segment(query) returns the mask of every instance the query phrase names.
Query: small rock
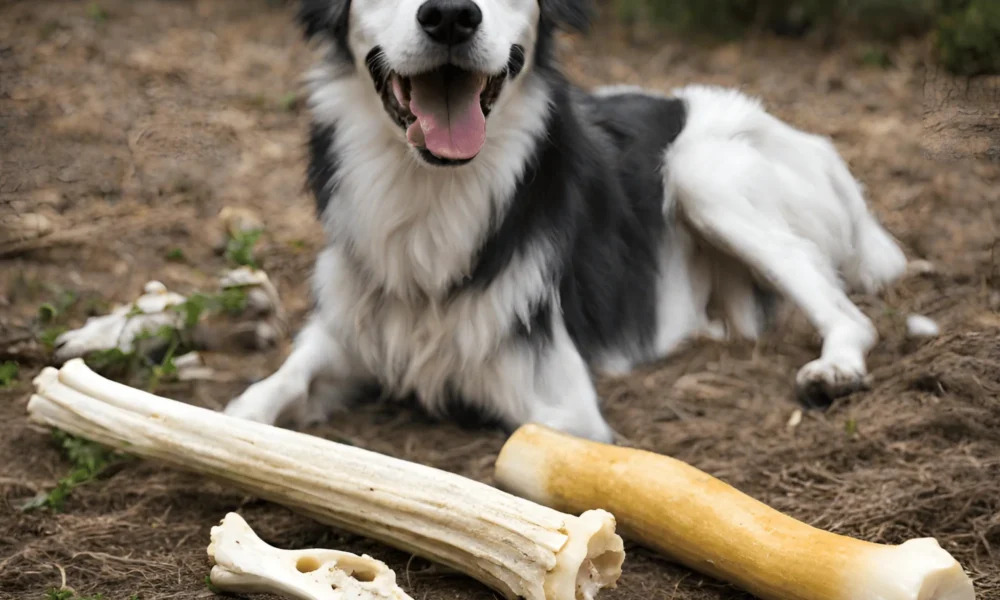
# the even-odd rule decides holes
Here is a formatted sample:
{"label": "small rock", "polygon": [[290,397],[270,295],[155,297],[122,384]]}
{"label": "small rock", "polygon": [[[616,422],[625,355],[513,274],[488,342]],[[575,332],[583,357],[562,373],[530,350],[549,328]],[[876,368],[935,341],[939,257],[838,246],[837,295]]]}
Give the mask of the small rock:
{"label": "small rock", "polygon": [[255,329],[256,337],[256,348],[261,351],[267,350],[276,346],[280,337],[280,333],[276,327],[265,321],[257,322]]}
{"label": "small rock", "polygon": [[223,226],[224,230],[231,236],[256,230],[260,230],[264,228],[263,222],[256,212],[250,209],[243,207],[233,207],[227,206],[222,209],[219,214],[219,220]]}
{"label": "small rock", "polygon": [[22,241],[42,237],[51,233],[53,229],[51,221],[42,214],[35,213],[7,214],[0,221],[0,242]]}
{"label": "small rock", "polygon": [[928,317],[916,314],[911,314],[906,318],[907,336],[912,339],[928,339],[936,337],[940,334],[940,328],[937,323]]}
{"label": "small rock", "polygon": [[801,422],[803,417],[803,413],[801,409],[796,409],[792,414],[789,419],[787,423],[787,428],[792,429],[796,428]]}
{"label": "small rock", "polygon": [[935,265],[929,261],[920,259],[918,260],[910,261],[907,266],[907,274],[911,276],[925,276],[933,274],[937,272]]}
{"label": "small rock", "polygon": [[210,226],[209,233],[213,249],[218,255],[225,252],[230,239],[241,233],[245,233],[257,230],[262,230],[264,226],[263,222],[256,212],[244,207],[225,206],[220,212],[216,221]]}
{"label": "small rock", "polygon": [[213,380],[216,375],[214,369],[205,365],[201,355],[197,352],[189,352],[189,353],[176,357],[173,361],[177,371],[177,376],[180,381],[209,380]]}

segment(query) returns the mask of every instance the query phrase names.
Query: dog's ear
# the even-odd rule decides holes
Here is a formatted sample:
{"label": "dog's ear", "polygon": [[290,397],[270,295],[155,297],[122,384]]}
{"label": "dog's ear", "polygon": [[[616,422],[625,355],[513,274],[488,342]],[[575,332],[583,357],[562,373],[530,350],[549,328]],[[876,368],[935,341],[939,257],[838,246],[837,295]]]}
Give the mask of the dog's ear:
{"label": "dog's ear", "polygon": [[350,0],[300,0],[297,18],[304,31],[306,38],[326,37],[335,41],[346,40],[350,5]]}
{"label": "dog's ear", "polygon": [[583,33],[588,32],[595,9],[594,0],[539,0],[542,18],[548,21],[558,28],[571,30]]}

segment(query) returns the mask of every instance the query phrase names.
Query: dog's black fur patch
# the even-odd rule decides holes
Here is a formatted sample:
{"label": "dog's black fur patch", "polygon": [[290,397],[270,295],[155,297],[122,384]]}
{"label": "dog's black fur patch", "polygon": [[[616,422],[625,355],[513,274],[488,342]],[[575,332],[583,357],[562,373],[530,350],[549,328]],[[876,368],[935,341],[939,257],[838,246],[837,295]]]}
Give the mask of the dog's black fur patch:
{"label": "dog's black fur patch", "polygon": [[310,125],[309,150],[309,162],[307,170],[307,183],[313,195],[316,204],[317,214],[322,215],[329,204],[334,191],[332,186],[336,185],[339,160],[331,151],[335,137],[336,131],[335,126],[328,124],[320,124],[314,121]]}
{"label": "dog's black fur patch", "polygon": [[515,198],[493,233],[481,248],[475,268],[462,287],[487,287],[514,259],[540,240],[552,244],[553,273],[559,288],[566,327],[585,360],[593,358],[599,350],[619,346],[626,340],[638,340],[643,347],[650,343],[656,322],[656,289],[659,271],[658,251],[667,233],[663,213],[663,152],[682,130],[686,111],[682,101],[637,94],[607,98],[589,96],[572,88],[561,76],[552,79],[552,106],[548,126],[517,189]]}

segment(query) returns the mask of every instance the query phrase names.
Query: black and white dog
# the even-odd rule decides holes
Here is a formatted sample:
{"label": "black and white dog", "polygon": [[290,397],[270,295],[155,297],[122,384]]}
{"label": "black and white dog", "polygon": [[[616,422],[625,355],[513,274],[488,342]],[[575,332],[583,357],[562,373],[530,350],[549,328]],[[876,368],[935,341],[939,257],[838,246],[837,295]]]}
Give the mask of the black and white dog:
{"label": "black and white dog", "polygon": [[872,324],[848,298],[845,289],[874,293],[905,270],[904,254],[868,210],[861,189],[829,140],[798,131],[765,112],[757,102],[727,88],[686,87],[668,97],[626,87],[587,93],[569,85],[554,61],[554,32],[560,28],[585,30],[590,12],[585,0],[303,0],[299,15],[308,37],[324,42],[324,58],[310,78],[312,124],[309,178],[329,240],[315,263],[315,310],[282,367],[229,404],[227,414],[273,424],[283,413],[302,419],[323,418],[326,410],[374,383],[393,396],[415,395],[430,413],[447,414],[452,406],[472,407],[512,427],[531,421],[597,440],[613,438],[599,408],[591,371],[618,373],[667,355],[696,335],[757,337],[764,329],[775,297],[790,299],[823,336],[822,355],[799,371],[796,384],[807,397],[830,399],[858,388],[866,375],[866,355],[878,336]]}

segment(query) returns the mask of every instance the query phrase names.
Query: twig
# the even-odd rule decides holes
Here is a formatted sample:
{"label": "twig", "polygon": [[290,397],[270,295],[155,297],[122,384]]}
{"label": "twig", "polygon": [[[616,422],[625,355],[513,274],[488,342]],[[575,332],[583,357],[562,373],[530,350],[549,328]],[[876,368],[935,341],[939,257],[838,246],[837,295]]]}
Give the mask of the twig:
{"label": "twig", "polygon": [[130,223],[130,230],[136,232],[152,226],[167,227],[175,223],[186,219],[187,215],[179,215],[176,206],[171,206],[166,209],[155,210],[149,213],[140,215],[132,214],[110,215],[99,224],[79,227],[59,231],[37,238],[0,244],[0,259],[54,246],[79,244],[93,237],[97,234],[119,226],[122,219],[136,218],[136,222]]}

